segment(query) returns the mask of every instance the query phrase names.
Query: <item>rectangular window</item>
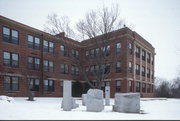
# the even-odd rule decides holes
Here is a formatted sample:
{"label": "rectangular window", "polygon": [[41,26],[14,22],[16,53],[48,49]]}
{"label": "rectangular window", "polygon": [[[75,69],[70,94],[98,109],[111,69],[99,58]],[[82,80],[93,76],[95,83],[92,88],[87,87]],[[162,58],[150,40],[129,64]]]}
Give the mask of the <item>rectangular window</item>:
{"label": "rectangular window", "polygon": [[39,50],[40,48],[40,39],[36,37],[29,35],[28,36],[28,48],[30,48]]}
{"label": "rectangular window", "polygon": [[105,74],[109,74],[110,72],[110,64],[106,64],[105,67],[104,75]]}
{"label": "rectangular window", "polygon": [[116,92],[121,92],[121,80],[116,80]]}
{"label": "rectangular window", "polygon": [[53,53],[54,51],[54,44],[55,43],[51,42],[44,40],[43,43],[43,48],[44,52]]}
{"label": "rectangular window", "polygon": [[64,74],[68,74],[68,64],[63,64],[59,65],[61,66],[61,73]]}
{"label": "rectangular window", "polygon": [[146,61],[146,51],[142,49],[142,60]]}
{"label": "rectangular window", "polygon": [[35,38],[35,42],[34,49],[40,49],[40,39],[36,37]]}
{"label": "rectangular window", "polygon": [[147,69],[147,78],[150,78],[150,69]]}
{"label": "rectangular window", "polygon": [[146,84],[144,83],[142,83],[142,92],[145,93],[146,91]]}
{"label": "rectangular window", "polygon": [[154,79],[154,71],[151,71],[151,78]]}
{"label": "rectangular window", "polygon": [[132,62],[129,62],[129,73],[132,73],[133,69]]}
{"label": "rectangular window", "polygon": [[49,52],[49,49],[48,51],[49,47],[49,42],[45,40],[43,42],[43,48],[44,52]]}
{"label": "rectangular window", "polygon": [[150,57],[151,59],[150,53],[147,53],[147,62],[150,63]]}
{"label": "rectangular window", "polygon": [[128,45],[129,48],[129,52],[131,56],[133,54],[133,50],[132,45],[130,42]]}
{"label": "rectangular window", "polygon": [[64,46],[65,45],[61,45],[60,48],[61,57],[62,56],[68,57],[69,55],[69,48]]}
{"label": "rectangular window", "polygon": [[54,80],[44,80],[44,91],[49,92],[53,92],[54,90]]}
{"label": "rectangular window", "polygon": [[119,54],[121,51],[121,43],[117,43],[116,46],[116,54]]}
{"label": "rectangular window", "polygon": [[117,62],[116,65],[116,73],[120,73],[121,71],[121,62]]}
{"label": "rectangular window", "polygon": [[136,57],[139,58],[140,58],[140,47],[136,46]]}
{"label": "rectangular window", "polygon": [[32,91],[39,91],[39,85],[40,79],[34,78],[30,78],[29,81],[29,90]]}
{"label": "rectangular window", "polygon": [[136,82],[136,92],[140,92],[140,82]]}
{"label": "rectangular window", "polygon": [[129,81],[129,91],[132,92],[133,90],[133,82],[131,81]]}
{"label": "rectangular window", "polygon": [[95,57],[99,57],[99,56],[100,52],[99,54],[100,50],[101,49],[97,48],[95,50]]}
{"label": "rectangular window", "polygon": [[136,75],[140,75],[140,65],[138,64],[136,64]]}
{"label": "rectangular window", "polygon": [[145,76],[146,71],[145,73],[145,68],[146,67],[142,66],[142,76]]}
{"label": "rectangular window", "polygon": [[15,44],[19,44],[18,35],[18,31],[5,27],[3,27],[3,41]]}
{"label": "rectangular window", "polygon": [[89,57],[89,51],[86,51],[86,57]]}
{"label": "rectangular window", "polygon": [[72,51],[72,57],[78,59],[79,57],[79,52],[76,50],[72,49],[71,53]]}
{"label": "rectangular window", "polygon": [[38,58],[32,57],[28,57],[28,69],[35,70],[40,70],[40,59]]}
{"label": "rectangular window", "polygon": [[75,75],[75,66],[73,64],[71,67],[71,74],[74,75]]}
{"label": "rectangular window", "polygon": [[95,51],[96,50],[92,49],[90,51],[90,57],[93,58],[95,57]]}
{"label": "rectangular window", "polygon": [[79,68],[77,66],[73,65],[71,67],[71,74],[74,75],[78,76],[79,74]]}
{"label": "rectangular window", "polygon": [[44,71],[47,72],[54,72],[54,65],[53,61],[44,60]]}
{"label": "rectangular window", "polygon": [[53,42],[49,42],[49,53],[54,53],[54,43]]}
{"label": "rectangular window", "polygon": [[104,52],[105,56],[109,56],[110,54],[110,45],[104,47],[105,51]]}
{"label": "rectangular window", "polygon": [[151,60],[153,66],[154,64],[154,57],[152,55]]}
{"label": "rectangular window", "polygon": [[3,63],[5,66],[18,67],[19,65],[19,54],[12,53],[10,52],[5,52],[4,50],[3,55]]}
{"label": "rectangular window", "polygon": [[19,89],[19,78],[18,77],[8,76],[4,76],[4,90],[9,91],[18,91]]}

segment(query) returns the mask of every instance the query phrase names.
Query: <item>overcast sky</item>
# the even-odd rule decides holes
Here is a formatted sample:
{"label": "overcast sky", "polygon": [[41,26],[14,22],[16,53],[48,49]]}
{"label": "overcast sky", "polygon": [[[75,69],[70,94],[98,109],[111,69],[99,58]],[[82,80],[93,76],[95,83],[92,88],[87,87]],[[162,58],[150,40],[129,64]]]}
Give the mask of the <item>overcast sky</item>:
{"label": "overcast sky", "polygon": [[180,69],[180,0],[0,0],[0,15],[4,16],[27,25],[34,27],[38,29],[43,30],[47,19],[47,15],[52,13],[56,13],[60,16],[68,15],[71,20],[73,25],[80,19],[84,16],[86,12],[92,9],[96,9],[102,6],[103,2],[106,6],[111,6],[112,3],[119,4],[122,17],[126,20],[127,23],[133,25],[133,30],[138,33],[155,47],[156,56],[155,57],[155,76],[164,78],[171,79],[175,78],[178,74],[178,66]]}

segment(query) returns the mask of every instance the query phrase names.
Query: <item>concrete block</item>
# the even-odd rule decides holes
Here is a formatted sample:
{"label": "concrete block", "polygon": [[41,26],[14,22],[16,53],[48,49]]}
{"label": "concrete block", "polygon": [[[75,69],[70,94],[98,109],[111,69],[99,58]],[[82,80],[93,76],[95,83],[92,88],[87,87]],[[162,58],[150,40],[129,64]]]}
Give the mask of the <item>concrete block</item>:
{"label": "concrete block", "polygon": [[115,96],[115,105],[113,107],[113,111],[119,112],[130,113],[139,113],[140,111],[140,94],[138,93],[116,93]]}
{"label": "concrete block", "polygon": [[86,109],[87,111],[94,112],[101,112],[104,108],[104,102],[103,95],[103,91],[98,89],[89,89],[87,93]]}
{"label": "concrete block", "polygon": [[82,105],[85,106],[87,101],[87,94],[82,94]]}
{"label": "concrete block", "polygon": [[89,98],[102,99],[103,99],[103,91],[99,89],[89,89],[87,93],[87,97]]}
{"label": "concrete block", "polygon": [[109,106],[110,104],[110,86],[106,86],[105,89],[105,105]]}
{"label": "concrete block", "polygon": [[63,83],[63,96],[62,107],[64,111],[71,111],[72,107],[73,107],[72,98],[72,82],[68,80],[64,80]]}
{"label": "concrete block", "polygon": [[87,111],[92,112],[102,112],[100,111],[104,110],[104,100],[102,99],[88,99],[87,101],[86,108],[87,106]]}

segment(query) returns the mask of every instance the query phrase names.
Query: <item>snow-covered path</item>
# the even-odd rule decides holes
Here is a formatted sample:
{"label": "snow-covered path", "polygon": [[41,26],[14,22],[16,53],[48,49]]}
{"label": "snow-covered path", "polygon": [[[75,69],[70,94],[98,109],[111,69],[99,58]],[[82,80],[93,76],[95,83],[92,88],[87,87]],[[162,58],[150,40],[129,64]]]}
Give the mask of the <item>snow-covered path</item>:
{"label": "snow-covered path", "polygon": [[50,120],[48,119],[55,120],[78,120],[82,119],[91,120],[121,120],[136,119],[140,120],[142,119],[147,120],[145,119],[151,120],[162,119],[167,120],[176,119],[180,120],[180,99],[176,99],[146,98],[141,98],[141,114],[124,113],[112,112],[112,104],[113,106],[115,100],[111,99],[111,106],[105,106],[105,109],[101,112],[86,112],[86,107],[82,105],[82,101],[78,98],[76,98],[76,102],[80,105],[80,107],[71,111],[63,111],[61,107],[61,104],[62,98],[36,98],[35,97],[36,101],[29,101],[25,100],[28,98],[16,98],[18,97],[14,98],[15,102],[16,103],[11,103],[1,100],[0,101],[0,120],[35,120],[33,119],[40,120],[38,119],[45,120]]}

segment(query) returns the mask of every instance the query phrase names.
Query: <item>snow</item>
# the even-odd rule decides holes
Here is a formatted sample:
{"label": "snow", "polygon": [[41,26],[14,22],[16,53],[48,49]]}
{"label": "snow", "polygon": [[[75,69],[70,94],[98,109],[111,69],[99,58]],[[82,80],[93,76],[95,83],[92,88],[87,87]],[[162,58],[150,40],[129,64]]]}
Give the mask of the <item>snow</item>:
{"label": "snow", "polygon": [[[86,112],[86,107],[82,106],[82,102],[81,98],[75,98],[77,103],[79,104],[79,108],[73,109],[71,110],[73,111],[63,111],[61,107],[61,104],[62,98],[47,98],[37,97],[36,96],[35,101],[27,101],[28,97],[14,97],[13,103],[6,100],[10,98],[5,96],[0,96],[0,120],[54,120],[85,120],[83,119],[90,120],[133,120],[131,119],[137,120],[135,119],[142,120],[156,120],[160,119],[165,120],[180,120],[180,99],[155,98],[141,98],[141,112],[140,114],[132,113],[125,113],[113,112],[112,109],[112,105],[114,105],[114,99],[110,99],[110,106],[105,106],[105,109],[101,112]],[[9,99],[13,100],[13,97]]]}

